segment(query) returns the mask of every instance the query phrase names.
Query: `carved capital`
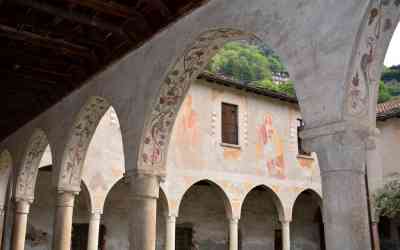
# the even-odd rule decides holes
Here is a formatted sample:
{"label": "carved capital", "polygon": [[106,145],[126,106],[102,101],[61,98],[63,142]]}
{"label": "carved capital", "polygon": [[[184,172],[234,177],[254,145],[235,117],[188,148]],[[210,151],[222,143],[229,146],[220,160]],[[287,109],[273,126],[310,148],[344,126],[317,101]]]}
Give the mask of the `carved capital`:
{"label": "carved capital", "polygon": [[366,151],[374,148],[376,139],[378,132],[375,127],[372,126],[345,121],[341,121],[316,128],[307,129],[300,135],[303,139],[304,145],[306,149],[317,153],[321,169],[322,175],[340,171],[346,171],[355,174],[364,174],[365,172]]}
{"label": "carved capital", "polygon": [[126,181],[129,182],[132,191],[130,195],[132,199],[157,199],[159,196],[159,192],[160,184],[162,177],[158,175],[151,172],[143,171],[130,171],[125,174]]}
{"label": "carved capital", "polygon": [[73,207],[74,203],[75,196],[79,194],[79,192],[71,191],[58,190],[57,195],[57,199],[56,206],[59,207]]}

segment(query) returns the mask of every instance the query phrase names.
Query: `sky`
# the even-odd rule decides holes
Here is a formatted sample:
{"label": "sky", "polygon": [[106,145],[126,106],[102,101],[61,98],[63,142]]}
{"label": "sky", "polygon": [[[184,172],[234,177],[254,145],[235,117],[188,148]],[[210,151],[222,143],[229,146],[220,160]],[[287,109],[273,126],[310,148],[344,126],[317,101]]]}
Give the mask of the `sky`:
{"label": "sky", "polygon": [[392,39],[385,58],[384,65],[389,67],[395,65],[400,65],[400,25],[397,25],[397,27]]}

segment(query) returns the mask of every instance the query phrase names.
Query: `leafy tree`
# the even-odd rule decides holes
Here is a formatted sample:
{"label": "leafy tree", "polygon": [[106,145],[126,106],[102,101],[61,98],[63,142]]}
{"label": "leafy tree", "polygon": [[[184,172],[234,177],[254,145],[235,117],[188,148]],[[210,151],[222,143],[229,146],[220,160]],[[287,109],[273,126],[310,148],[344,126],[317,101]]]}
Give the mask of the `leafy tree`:
{"label": "leafy tree", "polygon": [[209,65],[209,69],[211,72],[225,75],[246,83],[258,81],[265,79],[272,79],[272,73],[270,67],[271,63],[268,59],[256,46],[248,45],[238,42],[229,42],[214,56]]}
{"label": "leafy tree", "polygon": [[383,81],[380,81],[379,86],[378,103],[382,103],[388,101],[392,98],[392,96],[390,92],[390,89],[385,84]]}
{"label": "leafy tree", "polygon": [[400,180],[396,179],[386,184],[382,189],[378,190],[376,194],[374,194],[374,202],[376,210],[376,217],[384,216],[389,218],[393,218],[400,214]]}

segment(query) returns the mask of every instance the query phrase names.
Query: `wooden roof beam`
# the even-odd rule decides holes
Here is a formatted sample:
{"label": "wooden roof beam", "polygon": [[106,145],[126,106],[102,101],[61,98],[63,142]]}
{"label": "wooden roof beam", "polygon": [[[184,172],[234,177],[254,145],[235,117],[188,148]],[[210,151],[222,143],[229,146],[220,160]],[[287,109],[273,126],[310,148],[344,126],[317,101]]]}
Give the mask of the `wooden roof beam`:
{"label": "wooden roof beam", "polygon": [[68,2],[87,7],[91,8],[98,12],[103,13],[114,16],[116,16],[124,18],[129,18],[130,16],[134,16],[139,14],[136,10],[127,6],[124,6],[115,2],[108,2],[96,0],[65,0],[68,1]]}
{"label": "wooden roof beam", "polygon": [[39,2],[35,0],[11,0],[20,5],[36,9],[40,11],[45,12],[51,15],[58,16],[65,19],[82,24],[95,27],[103,30],[118,34],[126,38],[129,38],[121,28],[113,24],[99,19],[94,17],[90,17],[74,12],[73,12],[60,8],[50,5],[44,2]]}
{"label": "wooden roof beam", "polygon": [[40,36],[40,35],[25,31],[20,31],[14,28],[4,25],[0,24],[0,36],[5,37],[12,40],[17,40],[37,45],[38,46],[51,49],[58,51],[63,54],[69,54],[86,58],[95,64],[98,64],[97,58],[95,56],[88,48],[65,41],[61,39],[57,39],[53,38]]}

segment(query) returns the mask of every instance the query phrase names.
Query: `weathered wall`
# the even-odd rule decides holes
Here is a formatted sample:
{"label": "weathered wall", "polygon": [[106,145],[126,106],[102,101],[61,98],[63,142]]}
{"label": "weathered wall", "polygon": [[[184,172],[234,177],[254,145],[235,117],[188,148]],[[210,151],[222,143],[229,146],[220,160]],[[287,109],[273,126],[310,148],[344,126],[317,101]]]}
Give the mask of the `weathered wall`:
{"label": "weathered wall", "polygon": [[[297,150],[297,120],[300,116],[297,106],[264,96],[248,93],[201,80],[197,80],[191,87],[177,119],[171,141],[167,164],[167,175],[162,185],[169,202],[159,200],[157,248],[163,249],[165,234],[165,218],[167,214],[178,215],[178,207],[180,207],[177,224],[192,224],[194,228],[194,239],[202,249],[226,249],[228,233],[228,216],[241,217],[240,222],[243,247],[256,250],[268,246],[273,247],[275,230],[281,228],[277,209],[286,217],[290,217],[291,209],[295,199],[302,190],[311,189],[320,192],[319,168],[314,158],[299,156]],[[90,144],[84,166],[83,179],[89,192],[78,199],[79,208],[75,209],[75,222],[88,222],[88,211],[103,211],[102,222],[106,227],[105,243],[107,250],[127,249],[128,245],[128,226],[126,218],[129,212],[128,185],[121,180],[124,172],[124,158],[120,128],[115,112],[111,109],[105,113],[99,124]],[[37,189],[37,199],[32,209],[33,218],[41,218],[40,221],[32,220],[32,224],[37,228],[49,234],[51,240],[52,216],[43,213],[45,207],[53,207],[53,199],[45,199],[54,196],[50,178],[51,172],[40,171]],[[221,102],[233,103],[239,106],[239,147],[231,147],[221,144]],[[206,186],[196,186],[186,193],[191,185],[203,178],[215,182],[226,196],[224,201]],[[274,191],[278,201],[273,201],[267,192],[252,192],[246,196],[254,187],[261,185],[268,186]],[[45,166],[52,164],[51,151],[47,149],[40,165]],[[35,250],[43,249],[49,244],[40,244]],[[276,202],[282,204],[276,209]],[[303,237],[307,240],[307,235],[299,235]],[[169,211],[165,205],[170,204]]]}

